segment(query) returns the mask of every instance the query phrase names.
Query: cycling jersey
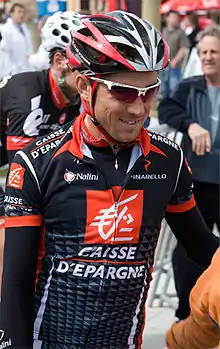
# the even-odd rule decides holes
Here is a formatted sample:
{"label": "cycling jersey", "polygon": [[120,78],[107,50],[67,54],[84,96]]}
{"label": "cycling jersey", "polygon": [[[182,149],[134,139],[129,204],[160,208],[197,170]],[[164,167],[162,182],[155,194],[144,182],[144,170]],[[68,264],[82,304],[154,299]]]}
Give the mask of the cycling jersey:
{"label": "cycling jersey", "polygon": [[[4,273],[3,277],[0,327],[4,332],[3,343],[9,343],[12,349],[32,349],[33,333],[35,342],[41,340],[41,349],[141,349],[145,314],[144,307],[150,282],[155,250],[159,234],[161,222],[167,211],[171,223],[171,217],[195,211],[195,203],[191,188],[191,175],[180,148],[173,142],[162,136],[142,130],[137,141],[127,149],[129,155],[125,156],[125,149],[113,156],[108,148],[96,147],[82,137],[82,132],[84,113],[71,125],[66,125],[55,132],[38,139],[16,154],[9,172],[5,199],[6,205],[6,239],[4,255]],[[188,225],[194,218],[189,216],[183,225],[184,231],[180,229],[183,242],[187,241],[188,247],[204,256],[213,254],[218,245],[214,236],[207,232],[208,239],[203,239],[203,224],[199,225],[187,232]],[[39,243],[45,247],[44,256],[38,266],[37,281],[35,285],[37,259]],[[193,249],[195,230],[198,234],[196,242],[201,244],[201,248]],[[44,225],[44,235],[40,234]]]}
{"label": "cycling jersey", "polygon": [[[12,160],[16,152],[28,144],[38,136],[42,136],[56,130],[62,125],[72,120],[79,115],[80,104],[80,99],[77,95],[75,105],[65,103],[64,99],[53,78],[51,70],[46,70],[42,71],[28,72],[15,75],[10,78],[5,78],[0,84],[0,104],[1,112],[0,125],[1,133],[0,137],[1,159],[1,166],[7,162],[6,148],[7,149],[9,163]],[[7,132],[7,141],[6,139]]]}
{"label": "cycling jersey", "polygon": [[3,228],[4,226],[4,192],[0,184],[0,228]]}

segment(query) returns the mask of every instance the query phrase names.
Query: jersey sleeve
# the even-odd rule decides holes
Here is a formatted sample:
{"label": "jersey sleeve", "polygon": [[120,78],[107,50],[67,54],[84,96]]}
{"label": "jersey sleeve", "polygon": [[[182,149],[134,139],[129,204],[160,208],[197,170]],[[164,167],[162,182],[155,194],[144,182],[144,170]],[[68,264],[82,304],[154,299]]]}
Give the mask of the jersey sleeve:
{"label": "jersey sleeve", "polygon": [[3,228],[4,228],[4,192],[1,186],[0,187],[0,229]]}
{"label": "jersey sleeve", "polygon": [[10,348],[32,349],[33,345],[34,298],[36,271],[41,226],[42,222],[41,215],[41,200],[40,189],[36,173],[31,163],[28,159],[25,153],[21,152],[22,158],[18,152],[11,165],[7,180],[5,196],[5,241],[3,271],[1,299],[1,308],[0,327],[2,332],[0,338],[0,348],[4,341],[10,343]]}
{"label": "jersey sleeve", "polygon": [[[7,129],[6,122],[6,115],[3,109],[5,97],[4,92],[4,80],[0,82],[0,167],[6,164],[7,164],[7,157],[6,138],[6,133]],[[1,87],[2,85],[2,89]]]}
{"label": "jersey sleeve", "polygon": [[185,212],[192,209],[192,208],[196,206],[196,205],[193,193],[192,177],[192,173],[187,161],[183,156],[182,150],[180,150],[181,152],[181,157],[180,164],[177,177],[175,189],[167,207],[166,212],[171,212],[176,213]]}

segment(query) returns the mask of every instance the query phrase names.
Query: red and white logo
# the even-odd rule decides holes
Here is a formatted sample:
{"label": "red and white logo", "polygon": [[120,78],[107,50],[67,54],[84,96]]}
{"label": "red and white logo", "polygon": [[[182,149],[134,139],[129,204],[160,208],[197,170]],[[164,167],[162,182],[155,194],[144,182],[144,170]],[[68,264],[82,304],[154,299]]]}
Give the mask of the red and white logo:
{"label": "red and white logo", "polygon": [[119,202],[114,204],[108,204],[112,202],[112,190],[106,190],[104,191],[87,191],[87,222],[84,242],[90,244],[119,244],[138,243],[142,219],[143,205],[143,190],[125,190],[122,195]]}
{"label": "red and white logo", "polygon": [[145,162],[145,168],[148,173],[149,166],[151,165],[151,161],[147,160]]}
{"label": "red and white logo", "polygon": [[59,124],[62,125],[65,123],[66,117],[66,113],[62,113],[60,117],[59,118]]}
{"label": "red and white logo", "polygon": [[66,171],[64,175],[64,177],[65,181],[69,184],[74,181],[75,177],[75,174],[72,172],[66,169]]}
{"label": "red and white logo", "polygon": [[8,177],[8,181],[7,185],[10,187],[14,188],[19,189],[21,190],[23,186],[24,178],[25,168],[20,165],[16,163],[12,163],[10,168],[10,172]]}

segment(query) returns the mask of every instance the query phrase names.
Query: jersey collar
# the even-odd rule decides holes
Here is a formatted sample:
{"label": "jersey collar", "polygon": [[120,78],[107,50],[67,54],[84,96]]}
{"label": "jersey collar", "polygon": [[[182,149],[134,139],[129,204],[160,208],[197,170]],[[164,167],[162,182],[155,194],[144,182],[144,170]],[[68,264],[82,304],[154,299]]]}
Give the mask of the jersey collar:
{"label": "jersey collar", "polygon": [[[73,125],[72,134],[72,139],[70,143],[69,151],[75,156],[81,158],[83,158],[83,151],[82,149],[83,143],[90,144],[91,144],[98,147],[103,147],[110,146],[108,142],[102,138],[99,139],[94,137],[89,131],[85,125],[84,121],[86,113],[82,112],[76,119],[76,120]],[[127,145],[127,146],[131,146],[135,144],[139,144],[141,146],[144,156],[146,156],[150,151],[150,136],[147,131],[143,128],[142,128],[137,138],[132,142],[128,144]]]}

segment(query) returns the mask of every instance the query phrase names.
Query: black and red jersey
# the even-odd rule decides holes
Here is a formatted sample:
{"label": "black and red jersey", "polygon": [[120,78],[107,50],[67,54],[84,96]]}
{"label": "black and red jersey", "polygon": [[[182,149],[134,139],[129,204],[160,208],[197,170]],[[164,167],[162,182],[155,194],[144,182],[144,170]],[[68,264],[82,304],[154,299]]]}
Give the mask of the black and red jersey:
{"label": "black and red jersey", "polygon": [[7,161],[11,162],[16,152],[22,149],[33,140],[36,138],[57,130],[60,126],[72,120],[79,115],[80,105],[81,105],[79,96],[76,97],[75,104],[67,104],[64,99],[53,77],[50,68],[49,70],[21,73],[5,79],[0,84],[0,144],[1,158],[0,165],[4,165]]}
{"label": "black and red jersey", "polygon": [[[190,253],[198,253],[207,265],[219,243],[208,233],[208,244],[204,244],[203,224],[198,217],[192,192],[191,174],[180,148],[173,142],[162,136],[142,130],[139,142],[118,152],[114,152],[109,148],[97,147],[84,141],[82,133],[83,113],[73,124],[69,124],[46,136],[38,139],[16,154],[9,172],[5,197],[6,229],[0,327],[4,333],[4,341],[10,342],[12,349],[31,349],[33,340],[40,343],[40,349],[137,349],[141,348],[143,327],[145,318],[144,307],[150,283],[155,250],[160,232],[161,221],[165,217],[174,229],[176,220],[180,223],[180,232],[175,232],[177,237],[187,246]],[[38,266],[36,286],[35,284],[39,243],[44,247],[44,253]],[[197,242],[197,249],[192,247]]]}

